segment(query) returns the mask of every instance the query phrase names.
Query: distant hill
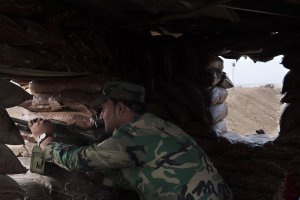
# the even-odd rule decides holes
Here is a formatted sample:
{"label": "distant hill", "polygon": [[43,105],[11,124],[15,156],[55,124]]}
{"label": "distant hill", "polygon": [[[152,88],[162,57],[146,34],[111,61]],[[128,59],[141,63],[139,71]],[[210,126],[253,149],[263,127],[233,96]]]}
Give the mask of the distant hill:
{"label": "distant hill", "polygon": [[255,131],[262,128],[265,132],[274,136],[278,134],[279,128],[279,120],[281,111],[283,106],[280,102],[282,95],[280,94],[281,88],[274,88],[254,87],[250,88],[237,87],[228,90],[229,94],[227,100],[228,105],[229,109],[229,113],[226,119],[229,131],[232,131],[243,135],[255,133]]}

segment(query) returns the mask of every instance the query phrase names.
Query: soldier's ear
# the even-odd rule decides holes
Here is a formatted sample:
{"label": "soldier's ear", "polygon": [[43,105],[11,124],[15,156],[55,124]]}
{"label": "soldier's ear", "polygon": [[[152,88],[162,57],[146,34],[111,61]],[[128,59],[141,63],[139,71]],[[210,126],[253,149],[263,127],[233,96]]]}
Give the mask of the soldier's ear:
{"label": "soldier's ear", "polygon": [[118,113],[119,117],[121,117],[122,118],[125,114],[127,107],[123,102],[118,102],[117,109],[118,109]]}

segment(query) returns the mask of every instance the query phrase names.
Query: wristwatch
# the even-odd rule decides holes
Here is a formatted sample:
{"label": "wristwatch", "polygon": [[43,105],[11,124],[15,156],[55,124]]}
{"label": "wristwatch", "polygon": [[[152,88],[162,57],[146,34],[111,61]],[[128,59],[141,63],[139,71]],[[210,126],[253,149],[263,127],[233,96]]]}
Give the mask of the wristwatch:
{"label": "wristwatch", "polygon": [[37,142],[39,147],[40,145],[43,141],[44,141],[50,136],[52,135],[47,135],[46,133],[42,133],[42,134],[38,136],[38,141]]}

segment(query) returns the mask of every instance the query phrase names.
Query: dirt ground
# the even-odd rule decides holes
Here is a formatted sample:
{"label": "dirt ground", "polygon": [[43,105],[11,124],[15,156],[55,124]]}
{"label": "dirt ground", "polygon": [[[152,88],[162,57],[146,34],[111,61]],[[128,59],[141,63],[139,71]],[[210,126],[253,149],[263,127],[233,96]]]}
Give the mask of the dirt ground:
{"label": "dirt ground", "polygon": [[238,133],[242,135],[251,134],[255,133],[256,130],[261,129],[272,136],[276,136],[279,131],[279,120],[281,112],[283,106],[280,102],[282,95],[280,94],[281,88],[275,88],[253,87],[249,88],[243,87],[236,87],[228,90],[229,94],[227,100],[228,105],[229,113],[226,119],[228,130],[234,132]]}

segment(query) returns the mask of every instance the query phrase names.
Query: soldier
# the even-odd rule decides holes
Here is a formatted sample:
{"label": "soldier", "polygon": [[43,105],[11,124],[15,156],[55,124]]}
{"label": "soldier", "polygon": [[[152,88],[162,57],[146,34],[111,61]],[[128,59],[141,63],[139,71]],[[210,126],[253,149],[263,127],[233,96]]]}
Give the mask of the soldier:
{"label": "soldier", "polygon": [[100,143],[81,147],[55,142],[55,138],[52,135],[54,127],[48,120],[39,120],[36,122],[29,122],[32,133],[43,151],[45,161],[54,163],[68,170],[77,170],[90,171],[101,170],[104,175],[102,183],[105,185],[112,186],[116,185],[135,190],[139,195],[141,199],[152,200],[156,199],[165,200],[192,200],[196,199],[223,200],[232,199],[232,194],[229,188],[218,173],[216,169],[203,151],[191,137],[178,127],[151,114],[144,112],[144,100],[145,92],[142,86],[124,82],[110,82],[104,85],[102,94],[98,101],[101,105],[101,109],[100,119],[103,119],[106,133],[112,133],[111,137]]}

